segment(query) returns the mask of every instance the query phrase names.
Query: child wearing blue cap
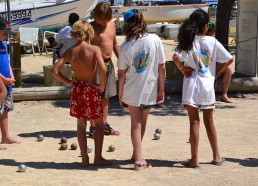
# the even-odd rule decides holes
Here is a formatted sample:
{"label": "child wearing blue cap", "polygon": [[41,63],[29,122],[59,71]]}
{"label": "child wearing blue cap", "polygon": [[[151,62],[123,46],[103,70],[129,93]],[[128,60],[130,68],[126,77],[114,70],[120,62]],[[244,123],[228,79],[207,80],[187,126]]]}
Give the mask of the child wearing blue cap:
{"label": "child wearing blue cap", "polygon": [[165,58],[162,43],[159,37],[154,34],[146,34],[146,24],[142,14],[136,9],[129,9],[124,15],[124,28],[126,39],[120,47],[120,54],[118,60],[119,93],[119,102],[122,108],[124,107],[128,107],[131,119],[131,137],[133,148],[133,154],[131,159],[134,161],[134,170],[139,171],[147,168],[150,166],[143,157],[142,146],[142,141],[145,131],[148,115],[153,105],[164,103],[164,91],[165,69]]}

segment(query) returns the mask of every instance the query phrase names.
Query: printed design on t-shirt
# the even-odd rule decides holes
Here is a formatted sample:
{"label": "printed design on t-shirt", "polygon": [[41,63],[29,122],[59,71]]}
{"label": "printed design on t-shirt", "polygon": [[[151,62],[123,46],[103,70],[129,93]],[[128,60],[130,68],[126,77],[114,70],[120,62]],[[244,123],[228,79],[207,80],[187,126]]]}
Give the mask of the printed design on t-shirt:
{"label": "printed design on t-shirt", "polygon": [[196,52],[193,54],[193,58],[198,69],[198,72],[205,74],[208,70],[210,65],[211,59],[210,54],[209,56],[208,51],[202,50],[198,51],[200,52]]}
{"label": "printed design on t-shirt", "polygon": [[148,69],[150,59],[149,58],[149,53],[146,53],[144,51],[136,53],[135,57],[133,59],[132,64],[135,68],[136,69],[136,73],[141,73],[147,70],[147,67]]}

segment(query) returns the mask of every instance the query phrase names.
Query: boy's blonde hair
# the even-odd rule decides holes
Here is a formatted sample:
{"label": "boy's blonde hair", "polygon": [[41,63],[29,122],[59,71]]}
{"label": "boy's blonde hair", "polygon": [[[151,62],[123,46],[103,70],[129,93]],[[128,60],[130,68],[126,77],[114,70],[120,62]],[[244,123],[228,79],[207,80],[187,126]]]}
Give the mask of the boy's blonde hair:
{"label": "boy's blonde hair", "polygon": [[93,11],[93,17],[95,20],[96,21],[100,19],[104,19],[106,21],[110,21],[112,18],[112,10],[110,6],[107,2],[101,2],[97,4]]}
{"label": "boy's blonde hair", "polygon": [[83,41],[90,42],[94,36],[94,31],[91,25],[92,24],[87,23],[87,22],[82,20],[78,20],[78,21],[74,23],[72,27],[71,34],[72,38],[73,38],[78,41]]}

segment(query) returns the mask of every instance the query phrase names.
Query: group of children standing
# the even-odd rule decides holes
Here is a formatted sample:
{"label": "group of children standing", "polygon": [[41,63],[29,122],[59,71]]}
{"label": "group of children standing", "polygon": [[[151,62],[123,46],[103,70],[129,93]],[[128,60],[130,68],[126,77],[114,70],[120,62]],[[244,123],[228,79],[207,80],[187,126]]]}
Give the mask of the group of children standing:
{"label": "group of children standing", "polygon": [[[108,3],[102,2],[95,7],[93,14],[94,21],[90,23],[80,20],[74,23],[71,31],[71,35],[76,41],[76,45],[67,50],[62,57],[55,64],[51,72],[55,78],[71,86],[70,103],[70,115],[77,118],[77,135],[82,157],[82,166],[89,166],[89,157],[86,150],[87,146],[86,129],[87,121],[91,121],[95,126],[94,143],[95,141],[95,152],[94,165],[102,166],[111,164],[111,162],[102,157],[102,149],[104,137],[104,125],[107,121],[108,103],[108,97],[116,95],[116,88],[114,76],[114,67],[111,59],[113,50],[118,59],[118,78],[119,84],[118,93],[119,103],[122,108],[128,107],[131,120],[131,137],[133,149],[131,160],[134,162],[134,170],[140,171],[151,166],[146,162],[142,150],[142,140],[144,136],[148,115],[153,105],[164,103],[164,97],[165,65],[165,57],[162,43],[159,37],[154,34],[150,34],[146,33],[146,24],[140,11],[133,9],[128,10],[124,15],[124,24],[125,40],[119,49],[116,39],[116,29],[114,24],[111,20],[112,14],[112,10]],[[179,43],[174,54],[173,59],[176,65],[184,76],[182,104],[186,109],[189,115],[190,125],[191,159],[181,163],[185,166],[193,168],[199,167],[198,153],[199,131],[200,120],[198,110],[202,110],[204,121],[208,136],[213,152],[213,159],[211,163],[215,165],[221,165],[225,160],[220,155],[218,149],[216,132],[213,120],[213,112],[215,101],[214,83],[216,74],[216,62],[222,63],[219,73],[221,73],[233,62],[232,57],[215,38],[205,35],[208,29],[209,16],[205,11],[198,9],[191,14],[188,20],[185,21],[180,28],[178,38]],[[74,73],[74,80],[67,79],[60,71],[61,68],[68,60]]]}

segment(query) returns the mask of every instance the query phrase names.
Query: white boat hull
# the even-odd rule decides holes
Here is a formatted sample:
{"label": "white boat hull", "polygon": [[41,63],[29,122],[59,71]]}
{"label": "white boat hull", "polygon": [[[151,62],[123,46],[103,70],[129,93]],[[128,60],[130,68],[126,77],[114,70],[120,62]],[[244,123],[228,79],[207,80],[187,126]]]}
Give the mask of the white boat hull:
{"label": "white boat hull", "polygon": [[206,4],[189,4],[187,5],[177,5],[157,6],[114,6],[112,7],[113,15],[114,18],[122,16],[126,11],[132,8],[135,8],[142,12],[142,13],[147,24],[149,24],[161,22],[167,22],[171,23],[180,22],[186,20],[193,11],[199,8],[203,9],[204,11],[208,12],[208,5]]}
{"label": "white boat hull", "polygon": [[[81,18],[88,19],[92,10],[93,10],[98,1],[96,0],[67,0],[61,1],[49,0],[43,0],[35,2],[12,2],[10,7],[11,11],[11,18],[12,30],[14,31],[19,29],[19,27],[40,27],[44,30],[52,30],[55,28],[64,26],[64,24],[67,24],[69,14],[73,12],[77,13]],[[7,13],[5,3],[0,3],[0,16],[6,18],[7,18]]]}

